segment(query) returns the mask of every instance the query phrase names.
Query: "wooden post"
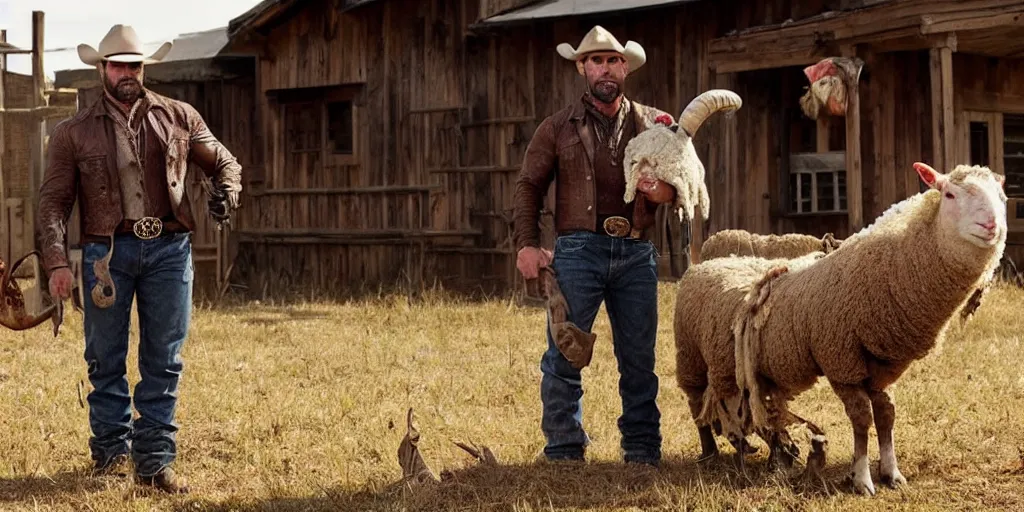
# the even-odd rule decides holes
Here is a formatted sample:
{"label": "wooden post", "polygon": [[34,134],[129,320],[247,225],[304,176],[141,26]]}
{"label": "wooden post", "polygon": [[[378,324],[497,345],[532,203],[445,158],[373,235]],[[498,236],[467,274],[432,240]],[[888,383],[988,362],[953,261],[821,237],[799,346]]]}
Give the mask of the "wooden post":
{"label": "wooden post", "polygon": [[[36,213],[38,206],[38,193],[45,167],[45,155],[46,117],[39,114],[37,127],[31,135],[31,156],[32,166],[30,170],[29,189],[29,201],[25,208],[25,216],[27,220],[28,234],[31,238],[29,247],[37,247],[36,234]],[[44,43],[44,13],[40,11],[32,11],[32,43],[33,107],[42,107],[46,105],[45,88],[45,75],[43,65]],[[35,292],[26,298],[26,304],[38,311],[42,310],[42,298],[45,287],[45,276],[42,270],[42,261],[38,258],[33,258],[32,269],[36,281]]]}
{"label": "wooden post", "polygon": [[[3,164],[5,156],[5,148],[6,144],[4,123],[6,114],[0,112],[0,258],[10,265],[12,257],[8,254],[11,231],[7,221],[7,210],[6,189],[4,177]],[[6,110],[5,89],[7,62],[7,56],[0,53],[0,111]],[[6,30],[0,30],[0,43],[7,42]]]}
{"label": "wooden post", "polygon": [[948,45],[939,49],[940,65],[940,72],[942,79],[942,130],[944,162],[946,167],[942,172],[949,172],[956,163],[954,154],[955,146],[954,107],[952,56],[952,50]]}
{"label": "wooden post", "polygon": [[[845,118],[846,124],[846,183],[849,232],[853,233],[859,231],[863,226],[863,189],[860,118],[859,83],[860,70],[848,85],[849,89],[847,94],[848,102]],[[843,47],[843,56],[856,57],[856,48],[852,46]]]}

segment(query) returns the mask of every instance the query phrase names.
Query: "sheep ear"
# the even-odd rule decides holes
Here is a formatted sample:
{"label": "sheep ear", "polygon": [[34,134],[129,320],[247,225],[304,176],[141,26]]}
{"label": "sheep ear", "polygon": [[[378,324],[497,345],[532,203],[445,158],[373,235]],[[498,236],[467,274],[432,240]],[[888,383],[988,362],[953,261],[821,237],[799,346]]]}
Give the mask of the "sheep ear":
{"label": "sheep ear", "polygon": [[1005,189],[1005,177],[1002,175],[997,173],[993,173],[995,178],[995,179],[999,184],[1001,188]]}
{"label": "sheep ear", "polygon": [[947,180],[946,176],[937,171],[927,164],[920,162],[916,162],[912,165],[919,175],[922,181],[931,188],[936,189],[941,189],[944,187]]}

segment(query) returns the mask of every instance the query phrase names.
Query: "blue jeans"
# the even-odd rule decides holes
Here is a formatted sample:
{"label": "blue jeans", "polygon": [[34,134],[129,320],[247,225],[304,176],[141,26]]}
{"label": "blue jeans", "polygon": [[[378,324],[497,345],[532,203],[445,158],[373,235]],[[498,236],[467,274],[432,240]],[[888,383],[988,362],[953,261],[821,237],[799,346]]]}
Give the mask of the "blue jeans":
{"label": "blue jeans", "polygon": [[[657,463],[661,457],[660,411],[656,403],[659,381],[655,371],[655,346],[658,317],[657,279],[655,249],[652,242],[625,238],[616,238],[592,232],[577,232],[556,237],[553,264],[559,286],[569,306],[569,319],[585,332],[590,332],[603,300],[608,312],[619,373],[619,392],[622,402],[622,413],[618,420],[624,457],[627,462]],[[581,372],[573,368],[547,333],[548,348],[541,360],[541,395],[543,406],[542,430],[546,438],[545,455],[551,459],[582,459],[589,439],[582,425],[582,387]]]}
{"label": "blue jeans", "polygon": [[[175,460],[177,426],[174,421],[179,379],[183,368],[181,349],[189,327],[192,303],[193,268],[190,234],[167,234],[151,240],[141,240],[131,235],[116,235],[109,271],[115,284],[116,302],[107,309],[98,308],[90,296],[96,280],[92,264],[106,255],[108,249],[105,243],[88,243],[83,246],[83,263],[85,351],[89,379],[94,389],[88,396],[90,426],[93,434],[89,442],[93,459],[102,465],[115,456],[131,452],[137,474],[144,477],[152,476]],[[141,379],[134,389],[134,405],[140,417],[133,422],[126,368],[126,360],[129,348],[129,330],[133,297],[137,299],[140,339],[138,353],[138,365]]]}

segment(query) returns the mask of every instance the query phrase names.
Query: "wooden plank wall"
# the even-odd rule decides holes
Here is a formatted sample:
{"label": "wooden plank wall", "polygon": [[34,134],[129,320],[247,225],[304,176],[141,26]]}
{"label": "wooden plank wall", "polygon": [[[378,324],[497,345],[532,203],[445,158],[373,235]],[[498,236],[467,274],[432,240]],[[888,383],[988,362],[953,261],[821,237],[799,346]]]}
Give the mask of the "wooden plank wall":
{"label": "wooden plank wall", "polygon": [[[787,116],[803,116],[798,102],[807,84],[800,67],[730,74],[717,77],[717,85],[735,90],[744,98],[744,106],[731,121],[718,121],[714,128],[715,152],[711,162],[725,162],[710,166],[708,178],[712,201],[711,233],[722,229],[737,228],[762,233],[781,233],[796,232],[820,236],[827,232],[843,238],[850,235],[846,213],[788,215],[785,191],[788,186],[788,176],[785,171],[786,152],[797,152],[798,142],[779,137],[783,133],[790,137],[793,120],[786,122]],[[861,81],[861,139],[863,162],[863,212],[866,226],[893,204],[919,191],[919,181],[912,167],[914,161],[930,161],[932,150],[928,55],[927,51],[886,53],[870,56]],[[843,118],[836,118],[827,137],[831,151],[845,151]]]}
{"label": "wooden plank wall", "polygon": [[[954,114],[957,126],[956,132],[958,140],[967,128],[968,119],[967,112],[1024,114],[1024,71],[1024,59],[1000,59],[974,55],[955,53],[953,57],[954,92]],[[1015,228],[1016,222],[1011,222],[1005,253],[1010,258],[1020,267],[1024,260],[1024,232]],[[957,155],[957,163],[971,163],[965,136]],[[1002,145],[1003,141],[998,139],[1002,131],[1002,126],[995,126],[990,133],[990,145]],[[1002,168],[1002,163],[991,165],[997,171]],[[1016,216],[1016,210],[1008,210],[1009,214]],[[1007,206],[1011,208],[1016,207],[1016,201]],[[997,152],[989,150],[990,157]]]}
{"label": "wooden plank wall", "polygon": [[[698,6],[690,5],[501,28],[487,34],[469,34],[466,28],[500,1],[388,0],[340,14],[321,1],[312,4],[270,29],[258,69],[259,118],[266,136],[265,169],[250,193],[239,234],[238,278],[258,293],[291,288],[337,293],[365,286],[436,283],[455,289],[494,292],[505,290],[517,280],[510,229],[513,189],[523,154],[540,120],[578,99],[585,85],[570,63],[558,56],[554,47],[563,41],[575,45],[594,24],[602,24],[623,41],[634,39],[644,44],[649,62],[627,80],[627,93],[636,100],[678,114],[687,101],[713,84],[702,59],[706,39],[729,30],[814,15],[824,9],[823,3],[776,0],[755,5],[737,0]],[[356,87],[356,156],[342,166],[313,161],[286,162],[280,108],[265,93],[283,89],[343,85]],[[668,223],[656,237],[660,253],[669,259],[682,257],[679,227]],[[772,227],[761,220],[762,206],[742,206],[734,214],[737,222],[758,222],[758,229]],[[719,119],[712,118],[696,138],[700,154],[707,157]],[[755,164],[771,163],[768,141],[763,142]],[[753,134],[770,132],[767,119],[748,127]],[[551,217],[545,216],[545,244],[552,244]],[[727,195],[712,197],[712,205],[728,205]],[[683,270],[662,261],[662,274]],[[765,94],[751,84],[749,94]]]}

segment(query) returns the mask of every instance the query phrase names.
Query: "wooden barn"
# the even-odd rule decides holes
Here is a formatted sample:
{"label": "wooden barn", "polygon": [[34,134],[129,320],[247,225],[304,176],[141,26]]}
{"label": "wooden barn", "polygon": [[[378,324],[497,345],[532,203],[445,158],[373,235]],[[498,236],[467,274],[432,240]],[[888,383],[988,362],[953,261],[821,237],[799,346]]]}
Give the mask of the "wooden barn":
{"label": "wooden barn", "polygon": [[[258,162],[254,153],[259,147],[259,134],[252,121],[252,114],[256,107],[255,98],[254,63],[252,57],[224,56],[218,54],[227,41],[227,28],[223,27],[214,30],[185,34],[174,39],[172,49],[161,63],[146,66],[144,79],[146,87],[158,93],[192,104],[203,117],[212,132],[235,156],[246,170]],[[197,228],[193,236],[193,258],[196,269],[196,297],[217,297],[227,282],[227,273],[234,258],[230,230],[218,231],[206,212],[207,206],[200,181],[190,184],[190,194],[196,214]],[[58,87],[78,89],[78,108],[87,108],[100,98],[102,88],[96,68],[56,71],[55,83]],[[78,254],[80,234],[76,208],[73,219],[69,224],[69,246],[73,256]],[[193,176],[202,177],[202,170],[195,166]]]}
{"label": "wooden barn", "polygon": [[[763,233],[800,232],[844,237],[869,223],[889,205],[920,189],[911,163],[920,159],[942,169],[959,162],[985,163],[1006,174],[1008,194],[1024,199],[1021,134],[1024,33],[1020,0],[901,0],[640,1],[568,0],[266,0],[229,23],[228,52],[257,56],[255,120],[262,130],[261,165],[248,168],[243,211],[233,234],[239,246],[233,278],[256,290],[298,288],[333,292],[398,283],[494,292],[519,286],[511,230],[512,192],[525,148],[541,119],[580,98],[585,83],[554,50],[559,42],[574,44],[596,23],[645,47],[648,63],[627,79],[627,93],[636,100],[676,113],[699,92],[721,86],[741,94],[745,105],[734,116],[714,115],[695,137],[712,195],[710,221],[693,233],[697,241],[720,229],[740,228]],[[831,56],[859,58],[864,67],[849,94],[849,108],[840,115],[810,118],[801,111],[800,99],[809,85],[803,69]],[[659,274],[668,280],[680,276],[687,264],[688,229],[663,210],[653,236],[659,248]],[[1014,198],[1009,213],[1015,241],[1024,234],[1024,207]],[[545,241],[552,243],[549,211]]]}

